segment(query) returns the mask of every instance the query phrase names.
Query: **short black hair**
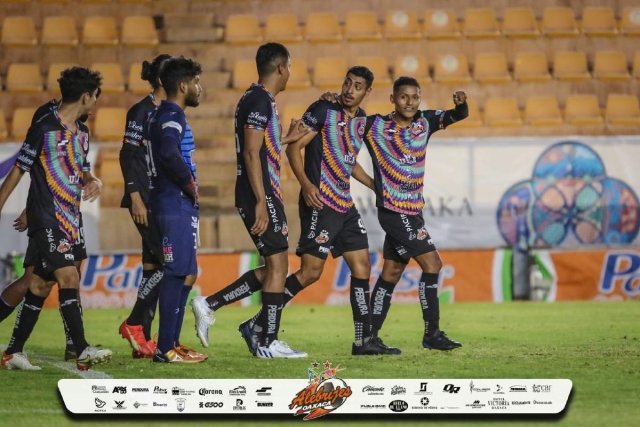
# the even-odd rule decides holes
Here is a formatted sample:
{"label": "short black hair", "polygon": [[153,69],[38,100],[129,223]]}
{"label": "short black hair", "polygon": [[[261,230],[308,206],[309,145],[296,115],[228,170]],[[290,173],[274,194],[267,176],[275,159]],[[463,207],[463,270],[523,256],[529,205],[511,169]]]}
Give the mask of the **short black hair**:
{"label": "short black hair", "polygon": [[354,66],[347,71],[347,75],[352,74],[365,80],[367,88],[371,87],[374,80],[374,75],[372,71],[368,68],[364,66]]}
{"label": "short black hair", "polygon": [[393,87],[393,91],[394,93],[402,86],[414,86],[420,89],[420,85],[418,82],[415,78],[405,76],[401,76],[394,81]]}
{"label": "short black hair", "polygon": [[288,59],[290,56],[289,52],[285,46],[279,43],[272,42],[261,45],[258,49],[256,56],[256,64],[259,77],[267,77],[274,73],[278,66],[284,60]]}
{"label": "short black hair", "polygon": [[159,73],[160,81],[168,96],[175,96],[179,90],[179,86],[181,83],[190,81],[202,72],[201,64],[191,59],[181,56],[179,57],[172,57],[162,62]]}
{"label": "short black hair", "polygon": [[152,86],[155,91],[161,86],[158,79],[161,66],[164,61],[172,57],[172,55],[166,54],[160,54],[154,58],[152,62],[144,60],[142,64],[141,79],[149,82]]}
{"label": "short black hair", "polygon": [[100,87],[102,83],[102,77],[99,71],[91,70],[88,68],[75,66],[66,69],[62,71],[58,80],[63,103],[73,103],[78,101],[86,93],[92,94],[98,89],[97,97],[101,93]]}

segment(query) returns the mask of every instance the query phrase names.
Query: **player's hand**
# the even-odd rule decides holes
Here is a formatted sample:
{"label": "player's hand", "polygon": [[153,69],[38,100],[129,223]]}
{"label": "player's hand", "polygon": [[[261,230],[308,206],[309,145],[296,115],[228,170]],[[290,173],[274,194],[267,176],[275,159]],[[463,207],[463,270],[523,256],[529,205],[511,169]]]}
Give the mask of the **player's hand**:
{"label": "player's hand", "polygon": [[27,220],[26,210],[27,209],[23,210],[19,217],[15,219],[13,225],[14,229],[18,231],[19,232],[23,232],[28,229],[27,228],[28,225]]}
{"label": "player's hand", "polygon": [[139,195],[136,197],[131,196],[132,206],[132,217],[135,223],[146,226],[148,226],[148,212],[146,206]]}
{"label": "player's hand", "polygon": [[83,187],[83,200],[85,201],[94,202],[100,195],[102,186],[102,182],[97,178],[93,178],[88,184]]}
{"label": "player's hand", "polygon": [[339,94],[330,92],[326,92],[322,94],[319,99],[322,100],[328,101],[333,103],[337,103],[339,98]]}
{"label": "player's hand", "polygon": [[310,132],[310,129],[306,126],[302,120],[291,119],[290,126],[285,138],[291,142],[296,142],[305,135]]}
{"label": "player's hand", "polygon": [[269,221],[267,211],[266,200],[262,200],[256,204],[255,213],[255,222],[250,231],[252,235],[262,236],[267,229]]}
{"label": "player's hand", "polygon": [[455,105],[461,105],[465,103],[467,99],[467,94],[463,91],[456,91],[453,95],[453,100]]}
{"label": "player's hand", "polygon": [[319,190],[314,184],[308,183],[302,187],[302,191],[303,197],[308,206],[319,210],[323,208],[323,204],[320,198]]}

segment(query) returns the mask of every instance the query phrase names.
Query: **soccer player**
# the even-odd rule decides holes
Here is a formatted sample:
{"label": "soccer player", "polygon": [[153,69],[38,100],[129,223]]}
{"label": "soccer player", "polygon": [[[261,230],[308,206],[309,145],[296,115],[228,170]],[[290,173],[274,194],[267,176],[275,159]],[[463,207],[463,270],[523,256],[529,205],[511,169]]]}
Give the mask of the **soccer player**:
{"label": "soccer player", "polygon": [[169,54],[160,54],[151,63],[143,60],[141,78],[152,85],[152,92],[136,103],[127,113],[126,126],[120,156],[120,164],[125,184],[125,192],[120,206],[128,209],[142,239],[142,255],[143,271],[136,302],[129,316],[119,327],[119,334],[131,344],[133,358],[153,358],[157,346],[151,338],[151,325],[155,315],[162,276],[162,246],[153,215],[148,215],[150,176],[147,163],[148,151],[143,136],[144,127],[148,119],[158,105],[165,97],[165,92],[159,82],[159,71],[164,60],[171,58]]}
{"label": "soccer player", "polygon": [[192,300],[192,307],[196,320],[196,332],[204,347],[209,346],[208,327],[214,323],[214,310],[225,294],[232,296],[247,289],[253,292],[262,288],[262,314],[258,324],[262,327],[262,334],[256,354],[259,358],[305,358],[307,354],[290,348],[284,341],[277,340],[284,297],[284,288],[288,265],[288,228],[282,198],[280,185],[281,145],[297,141],[309,132],[303,124],[294,120],[286,136],[281,136],[281,126],[274,98],[285,89],[290,75],[290,56],[286,47],[278,43],[268,43],[259,47],[256,56],[256,61],[259,80],[248,89],[239,102],[235,114],[236,151],[238,164],[235,197],[237,209],[258,251],[265,259],[265,265],[248,272],[223,290],[207,298],[197,297]]}
{"label": "soccer player", "polygon": [[37,244],[37,261],[34,266],[33,279],[19,312],[11,341],[2,358],[3,368],[20,368],[25,365],[23,347],[34,327],[53,282],[58,282],[61,311],[76,350],[78,370],[87,370],[94,364],[107,362],[113,353],[107,349],[97,349],[86,342],[82,317],[78,300],[79,278],[72,244],[80,240],[80,200],[99,191],[99,183],[90,179],[85,163],[89,147],[89,129],[79,120],[82,116],[90,113],[96,102],[101,82],[100,73],[81,67],[73,67],[63,71],[59,80],[62,97],[61,105],[42,117],[30,128],[15,165],[0,189],[0,210],[26,171],[30,172],[31,182],[27,204],[27,210],[29,235]]}
{"label": "soccer player", "polygon": [[195,145],[192,133],[186,119],[184,110],[188,107],[198,107],[201,90],[200,81],[201,67],[196,61],[182,57],[173,57],[164,61],[160,69],[159,77],[167,95],[149,119],[145,129],[145,138],[148,142],[151,174],[150,203],[149,210],[157,225],[162,244],[163,256],[163,275],[159,295],[159,337],[153,361],[161,363],[196,363],[205,361],[207,356],[180,345],[180,335],[187,298],[197,277],[197,266],[196,251],[198,243],[198,229],[199,215],[197,178],[194,157]]}

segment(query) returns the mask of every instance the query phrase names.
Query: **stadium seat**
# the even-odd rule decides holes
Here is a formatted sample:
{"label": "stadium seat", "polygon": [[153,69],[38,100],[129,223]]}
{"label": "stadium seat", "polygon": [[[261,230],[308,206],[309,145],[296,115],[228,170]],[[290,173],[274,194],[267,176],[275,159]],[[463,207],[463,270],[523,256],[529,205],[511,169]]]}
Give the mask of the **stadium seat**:
{"label": "stadium seat", "polygon": [[621,33],[626,36],[640,36],[640,7],[625,7],[622,13],[621,26]]}
{"label": "stadium seat", "polygon": [[124,18],[122,30],[122,44],[129,47],[136,46],[156,46],[159,42],[153,18],[149,16],[128,16]]}
{"label": "stadium seat", "polygon": [[309,106],[305,104],[287,104],[284,110],[282,117],[282,124],[283,132],[286,132],[288,130],[291,119],[301,119]]}
{"label": "stadium seat", "polygon": [[347,14],[345,26],[345,36],[348,41],[376,41],[381,39],[382,37],[380,26],[377,19],[376,13],[365,11],[352,11]]}
{"label": "stadium seat", "polygon": [[342,40],[342,32],[336,14],[331,12],[327,13],[321,12],[323,13],[312,13],[307,16],[305,35],[306,40],[310,42],[337,42]]}
{"label": "stadium seat", "polygon": [[375,114],[386,115],[394,111],[394,105],[388,101],[370,101],[366,103],[363,108],[367,115],[373,115]]}
{"label": "stadium seat", "polygon": [[544,36],[553,37],[573,37],[579,35],[573,9],[569,7],[545,7],[543,14],[542,28]]}
{"label": "stadium seat", "polygon": [[512,80],[508,70],[507,59],[504,53],[480,53],[476,55],[474,64],[474,79],[483,84],[493,84],[506,83]]}
{"label": "stadium seat", "polygon": [[440,40],[451,39],[460,39],[462,35],[460,29],[456,14],[454,11],[449,9],[445,10],[440,9],[438,10],[426,10],[423,28],[423,32],[428,39],[436,39]]}
{"label": "stadium seat", "polygon": [[392,83],[389,74],[389,66],[385,57],[370,56],[362,57],[357,57],[352,65],[360,65],[368,67],[374,73],[374,87],[379,88]]}
{"label": "stadium seat", "polygon": [[302,41],[302,34],[298,19],[296,14],[271,14],[267,16],[265,31],[265,40],[283,43],[293,43]]}
{"label": "stadium seat", "polygon": [[602,81],[626,81],[630,79],[626,57],[623,52],[615,51],[601,51],[596,53],[594,63],[594,77]]}
{"label": "stadium seat", "polygon": [[14,93],[38,93],[43,90],[42,75],[41,77],[39,64],[35,63],[14,63],[9,65],[7,74],[6,83],[7,91]]}
{"label": "stadium seat", "polygon": [[0,110],[0,141],[3,141],[7,139],[8,134],[6,118],[3,110],[1,108]]}
{"label": "stadium seat", "polygon": [[151,92],[152,88],[148,82],[141,79],[141,74],[142,68],[141,63],[133,63],[130,67],[128,77],[128,91],[132,93],[141,95],[145,95]]}
{"label": "stadium seat", "polygon": [[[482,118],[478,105],[476,101],[468,98],[467,102],[469,111],[468,117],[463,120],[450,125],[448,129],[471,129],[483,127]],[[448,108],[453,108],[455,107],[453,103]]]}
{"label": "stadium seat", "polygon": [[225,41],[232,44],[254,44],[261,43],[263,39],[257,16],[252,14],[246,15],[231,15],[229,16],[225,30]]}
{"label": "stadium seat", "polygon": [[1,41],[4,46],[33,46],[37,45],[37,36],[34,22],[32,17],[28,16],[11,16],[5,18],[3,22]]}
{"label": "stadium seat", "polygon": [[503,33],[510,38],[525,38],[538,37],[540,33],[537,21],[534,12],[532,8],[517,8],[506,8],[504,12],[503,25]]}
{"label": "stadium seat", "polygon": [[514,73],[515,79],[520,82],[543,82],[551,80],[551,76],[549,73],[549,68],[546,56],[544,53],[518,53],[515,58]]}
{"label": "stadium seat", "polygon": [[306,61],[303,59],[292,59],[291,62],[290,73],[290,77],[287,84],[287,89],[302,89],[309,88],[311,84],[310,78]]}
{"label": "stadium seat", "polygon": [[597,96],[592,94],[572,94],[567,97],[565,109],[565,120],[568,124],[576,126],[595,126],[603,124],[602,114],[598,102]]}
{"label": "stadium seat", "polygon": [[315,62],[313,80],[314,86],[324,89],[329,89],[336,90],[340,88],[344,80],[347,69],[347,64],[345,58],[317,58]]}
{"label": "stadium seat", "polygon": [[233,88],[239,90],[246,90],[252,83],[256,83],[258,81],[258,77],[255,60],[239,60],[235,62],[233,70]]}
{"label": "stadium seat", "polygon": [[610,7],[586,7],[583,9],[582,22],[582,30],[585,35],[597,37],[614,37],[618,35],[618,31],[616,22],[613,11]]}
{"label": "stadium seat", "polygon": [[59,85],[57,81],[60,77],[62,71],[73,66],[78,64],[68,63],[58,63],[54,62],[49,65],[46,82],[48,91],[56,96],[60,94]]}
{"label": "stadium seat", "polygon": [[439,55],[436,60],[434,76],[435,81],[442,84],[448,84],[452,85],[459,84],[463,84],[471,82],[471,78],[469,74],[469,68],[467,59],[464,54],[451,54],[447,55]]}
{"label": "stadium seat", "polygon": [[591,76],[587,68],[587,60],[585,52],[579,51],[556,51],[553,66],[555,79],[562,81],[574,81],[572,82],[586,81],[590,80]]}
{"label": "stadium seat", "polygon": [[99,71],[103,77],[101,89],[105,93],[122,93],[125,91],[124,80],[120,63],[93,63],[90,68]]}
{"label": "stadium seat", "polygon": [[418,22],[416,13],[412,11],[387,11],[384,28],[385,37],[390,40],[422,40],[422,33]]}
{"label": "stadium seat", "polygon": [[425,55],[406,55],[404,56],[398,56],[395,61],[394,72],[394,78],[396,79],[401,76],[411,76],[417,79],[421,86],[431,84],[432,80],[429,74],[428,62]]}
{"label": "stadium seat", "polygon": [[494,9],[488,8],[473,8],[465,10],[464,26],[463,26],[465,36],[472,40],[474,39],[495,38],[501,35]]}
{"label": "stadium seat", "polygon": [[554,95],[543,95],[541,96],[532,96],[527,99],[525,109],[525,124],[533,126],[558,126],[562,124],[562,119],[556,96]]}
{"label": "stadium seat", "polygon": [[633,64],[633,75],[636,79],[640,79],[640,50],[635,53]]}
{"label": "stadium seat", "polygon": [[515,98],[507,97],[509,98],[490,98],[486,101],[485,108],[485,123],[492,127],[507,127],[520,126],[522,123],[521,114],[517,102]]}
{"label": "stadium seat", "polygon": [[45,17],[43,26],[42,37],[42,43],[47,46],[54,47],[74,47],[78,45],[79,39],[74,18],[69,16],[59,16],[55,17]]}
{"label": "stadium seat", "polygon": [[624,94],[609,94],[607,99],[606,110],[606,118],[608,123],[612,125],[633,126],[640,126],[640,106],[637,96]]}
{"label": "stadium seat", "polygon": [[125,127],[127,110],[124,108],[105,107],[97,109],[96,117],[93,128],[96,136],[101,141],[118,141],[122,140]]}
{"label": "stadium seat", "polygon": [[24,140],[31,123],[32,118],[36,108],[28,107],[30,108],[18,108],[14,110],[13,114],[11,130],[11,138],[15,141],[20,142]]}
{"label": "stadium seat", "polygon": [[89,46],[115,46],[119,44],[118,34],[115,21],[112,17],[98,17],[92,16],[86,18],[84,24],[83,29],[82,44]]}

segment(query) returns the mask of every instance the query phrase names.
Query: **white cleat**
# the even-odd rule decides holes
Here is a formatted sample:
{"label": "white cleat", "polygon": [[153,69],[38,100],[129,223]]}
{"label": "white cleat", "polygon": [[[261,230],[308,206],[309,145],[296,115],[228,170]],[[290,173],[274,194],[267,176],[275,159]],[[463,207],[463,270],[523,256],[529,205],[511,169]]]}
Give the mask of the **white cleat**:
{"label": "white cleat", "polygon": [[112,355],[112,351],[108,349],[99,349],[95,347],[89,346],[77,357],[76,362],[77,368],[82,371],[90,369],[94,365],[107,362],[111,360]]}
{"label": "white cleat", "polygon": [[193,298],[190,303],[195,317],[195,324],[196,334],[202,344],[206,349],[209,345],[208,329],[215,323],[214,311],[209,306],[205,297],[198,296]]}
{"label": "white cleat", "polygon": [[278,340],[274,340],[268,347],[264,346],[259,346],[256,352],[256,357],[261,358],[304,358],[308,357],[307,353],[291,349],[287,343],[283,341]]}
{"label": "white cleat", "polygon": [[32,365],[29,361],[26,355],[22,352],[11,354],[6,354],[4,351],[2,355],[1,365],[2,369],[11,370],[33,370],[31,371],[41,370],[41,367]]}

